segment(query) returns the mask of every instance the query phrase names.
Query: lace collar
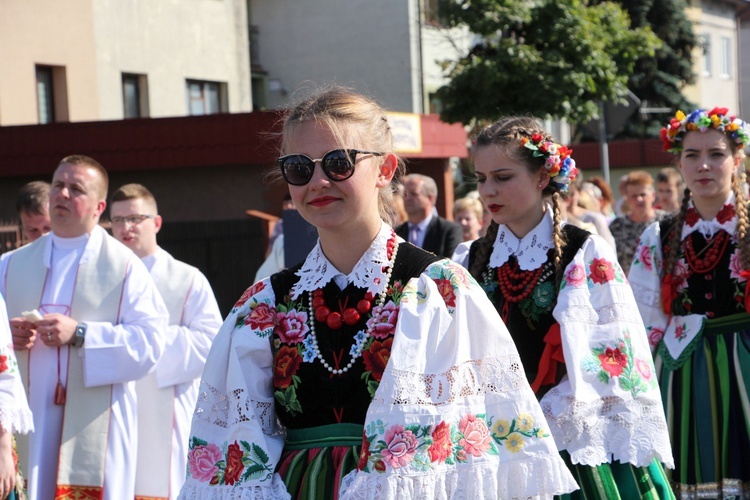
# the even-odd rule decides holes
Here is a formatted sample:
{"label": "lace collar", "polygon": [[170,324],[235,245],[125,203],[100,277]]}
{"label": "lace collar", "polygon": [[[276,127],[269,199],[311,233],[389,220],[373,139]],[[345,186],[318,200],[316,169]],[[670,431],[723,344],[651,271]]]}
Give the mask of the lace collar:
{"label": "lace collar", "polygon": [[[351,273],[346,277],[349,284],[353,284],[359,288],[364,288],[376,295],[380,294],[387,285],[385,269],[389,263],[387,255],[387,243],[394,230],[387,224],[383,222],[378,234],[354,267]],[[342,274],[325,256],[318,240],[317,244],[308,255],[303,265],[296,274],[300,279],[291,289],[291,297],[294,301],[304,292],[310,292],[323,287],[338,275]],[[398,243],[402,242],[402,238],[398,238]]]}
{"label": "lace collar", "polygon": [[708,220],[703,220],[695,208],[692,200],[690,200],[683,225],[681,239],[683,240],[692,233],[696,231],[700,232],[705,238],[711,238],[718,230],[722,229],[731,235],[735,232],[738,219],[735,208],[735,197],[733,191],[728,197],[724,205],[715,218]]}
{"label": "lace collar", "polygon": [[553,233],[553,222],[552,209],[548,204],[543,217],[537,226],[521,239],[517,238],[507,226],[500,224],[489,262],[490,267],[498,268],[507,262],[511,255],[515,255],[521,269],[528,271],[537,269],[546,262],[548,250],[554,246]]}

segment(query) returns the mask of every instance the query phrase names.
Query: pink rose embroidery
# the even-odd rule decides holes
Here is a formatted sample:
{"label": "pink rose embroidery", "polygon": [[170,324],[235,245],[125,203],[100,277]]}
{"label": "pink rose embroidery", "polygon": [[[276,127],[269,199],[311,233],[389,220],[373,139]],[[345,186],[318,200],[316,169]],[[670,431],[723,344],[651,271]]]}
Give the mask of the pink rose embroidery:
{"label": "pink rose embroidery", "polygon": [[586,276],[584,266],[577,264],[570,268],[569,268],[565,275],[565,280],[568,285],[574,287],[578,287],[583,285],[586,280]]}
{"label": "pink rose embroidery", "polygon": [[410,431],[399,425],[393,425],[385,432],[385,440],[387,448],[382,451],[383,461],[387,464],[394,468],[399,468],[408,465],[413,459],[418,447],[418,441],[415,435]]}
{"label": "pink rose embroidery", "polygon": [[739,248],[737,248],[734,253],[730,257],[730,261],[729,265],[730,271],[730,277],[740,282],[748,281],[746,277],[742,276],[743,269],[741,261]]}
{"label": "pink rose embroidery", "polygon": [[396,325],[399,309],[391,300],[386,305],[373,307],[372,316],[367,322],[367,327],[371,329],[373,337],[379,339],[383,339],[393,334]]}
{"label": "pink rose embroidery", "polygon": [[615,275],[613,264],[605,259],[594,258],[590,266],[591,277],[594,283],[599,284],[605,284],[613,279]]}
{"label": "pink rose embroidery", "polygon": [[462,446],[466,453],[475,456],[480,456],[490,448],[490,442],[491,438],[490,431],[483,419],[478,419],[475,415],[469,414],[461,419],[459,423],[459,430],[462,434],[463,438],[459,440],[459,445]]}
{"label": "pink rose embroidery", "polygon": [[650,345],[653,347],[656,347],[664,336],[664,330],[657,327],[649,327],[648,337]]}
{"label": "pink rose embroidery", "polygon": [[436,279],[434,280],[443,299],[447,307],[455,307],[455,300],[456,298],[453,287],[449,279]]}
{"label": "pink rose embroidery", "polygon": [[672,270],[673,281],[675,285],[675,291],[678,293],[682,292],[687,285],[687,279],[689,275],[690,271],[688,265],[684,259],[679,259],[674,265],[673,272]]}
{"label": "pink rose embroidery", "polygon": [[210,444],[197,446],[188,452],[188,466],[191,477],[202,482],[210,482],[218,470],[216,463],[221,460],[222,456],[221,449],[216,445],[212,443]]}
{"label": "pink rose embroidery", "polygon": [[289,345],[293,345],[303,341],[309,329],[307,325],[307,313],[303,312],[297,312],[296,309],[292,309],[287,312],[277,312],[276,317],[276,326],[273,332],[280,337],[281,342]]}
{"label": "pink rose embroidery", "polygon": [[651,365],[646,361],[642,359],[638,359],[635,364],[638,371],[643,378],[647,381],[651,379],[652,374]]}
{"label": "pink rose embroidery", "polygon": [[680,324],[675,328],[675,332],[674,334],[676,339],[680,340],[680,341],[684,339],[687,335],[685,331],[685,326],[684,324]]}
{"label": "pink rose embroidery", "polygon": [[652,261],[652,255],[649,247],[645,245],[641,245],[638,257],[639,261],[643,264],[644,268],[651,271],[653,266]]}

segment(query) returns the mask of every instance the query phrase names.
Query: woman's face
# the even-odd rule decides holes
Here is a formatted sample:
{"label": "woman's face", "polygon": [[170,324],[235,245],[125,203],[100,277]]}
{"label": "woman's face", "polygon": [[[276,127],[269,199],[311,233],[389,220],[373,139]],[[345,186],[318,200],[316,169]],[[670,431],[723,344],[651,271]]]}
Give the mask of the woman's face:
{"label": "woman's face", "polygon": [[709,130],[704,133],[693,131],[687,133],[683,140],[683,147],[678,164],[686,184],[691,191],[695,202],[724,203],[731,190],[732,174],[735,173],[740,162],[739,157],[734,156],[727,137],[722,133],[716,130]]}
{"label": "woman's face", "polygon": [[463,227],[463,241],[471,241],[478,238],[482,225],[481,221],[477,217],[475,212],[470,209],[465,209],[455,213],[455,220]]}
{"label": "woman's face", "polygon": [[504,146],[489,145],[480,147],[474,153],[474,163],[480,196],[495,222],[509,227],[517,237],[521,238],[533,229],[540,221],[544,210],[542,192],[548,181],[545,168],[540,168],[538,173],[532,174],[524,163],[510,157],[506,154]]}
{"label": "woman's face", "polygon": [[[312,177],[308,183],[301,186],[289,185],[289,191],[296,207],[302,217],[317,228],[320,234],[356,231],[368,234],[373,230],[377,231],[380,226],[380,219],[378,203],[380,189],[388,185],[395,171],[395,155],[378,156],[366,154],[357,154],[353,175],[348,179],[336,182],[328,178],[322,168],[320,161],[316,161]],[[289,143],[289,150],[284,154],[304,154],[313,159],[320,159],[329,151],[342,148],[327,125],[317,122],[305,122],[296,125]],[[350,149],[370,150],[366,144],[362,144],[356,133],[350,133],[344,140],[343,148]]]}

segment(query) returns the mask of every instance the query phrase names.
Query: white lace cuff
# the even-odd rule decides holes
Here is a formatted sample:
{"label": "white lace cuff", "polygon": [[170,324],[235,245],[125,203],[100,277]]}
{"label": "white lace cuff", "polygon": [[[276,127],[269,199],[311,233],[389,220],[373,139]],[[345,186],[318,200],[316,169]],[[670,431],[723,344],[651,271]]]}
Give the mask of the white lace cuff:
{"label": "white lace cuff", "polygon": [[272,484],[268,485],[253,485],[236,488],[232,486],[215,486],[193,482],[189,478],[180,492],[178,499],[181,500],[287,500],[291,498],[281,478],[278,474],[274,474]]}
{"label": "white lace cuff", "polygon": [[0,424],[2,428],[9,432],[23,434],[34,431],[33,417],[31,411],[27,408],[0,408]]}
{"label": "white lace cuff", "polygon": [[490,462],[483,464],[469,464],[427,474],[417,475],[403,475],[371,473],[353,471],[342,480],[340,500],[348,500],[425,499],[447,500],[453,498],[482,499],[552,497],[579,489],[560,458],[548,455],[501,464]]}
{"label": "white lace cuff", "polygon": [[571,392],[569,380],[564,380],[541,400],[542,409],[555,441],[560,449],[568,450],[572,463],[593,466],[611,462],[612,459],[640,467],[647,467],[655,457],[670,468],[674,468],[673,459],[663,409],[660,403],[652,399],[640,398],[628,401],[614,396],[605,397],[589,403],[576,400],[567,394]]}

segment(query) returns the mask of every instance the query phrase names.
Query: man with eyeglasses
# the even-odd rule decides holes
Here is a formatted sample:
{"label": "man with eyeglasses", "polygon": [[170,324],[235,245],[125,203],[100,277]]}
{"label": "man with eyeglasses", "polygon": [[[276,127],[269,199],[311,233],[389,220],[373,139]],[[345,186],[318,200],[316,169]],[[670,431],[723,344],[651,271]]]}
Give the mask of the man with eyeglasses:
{"label": "man with eyeglasses", "polygon": [[51,232],[12,253],[10,257],[0,263],[0,291],[6,298],[13,340],[34,420],[35,432],[18,438],[20,463],[27,476],[29,497],[37,499],[66,498],[124,499],[134,497],[136,438],[136,404],[135,381],[145,376],[156,364],[163,350],[167,310],[145,266],[133,253],[110,236],[98,223],[106,204],[108,178],[106,170],[94,159],[80,154],[63,158],[54,173],[50,191]]}
{"label": "man with eyeglasses", "polygon": [[463,230],[461,225],[438,216],[435,207],[438,191],[436,183],[431,177],[419,174],[410,174],[404,177],[404,206],[409,220],[395,229],[398,235],[415,245],[439,256],[450,258],[458,244],[463,241]]}
{"label": "man with eyeglasses", "polygon": [[169,311],[169,324],[164,331],[166,344],[163,354],[154,371],[137,383],[139,444],[136,477],[136,498],[176,498],[185,480],[190,424],[198,396],[200,379],[209,349],[222,321],[218,305],[208,281],[198,269],[175,259],[157,244],[157,234],[162,226],[162,218],[158,213],[156,199],[147,188],[139,184],[127,184],[116,190],[111,197],[110,211],[113,236],[136,253],[147,267]]}

